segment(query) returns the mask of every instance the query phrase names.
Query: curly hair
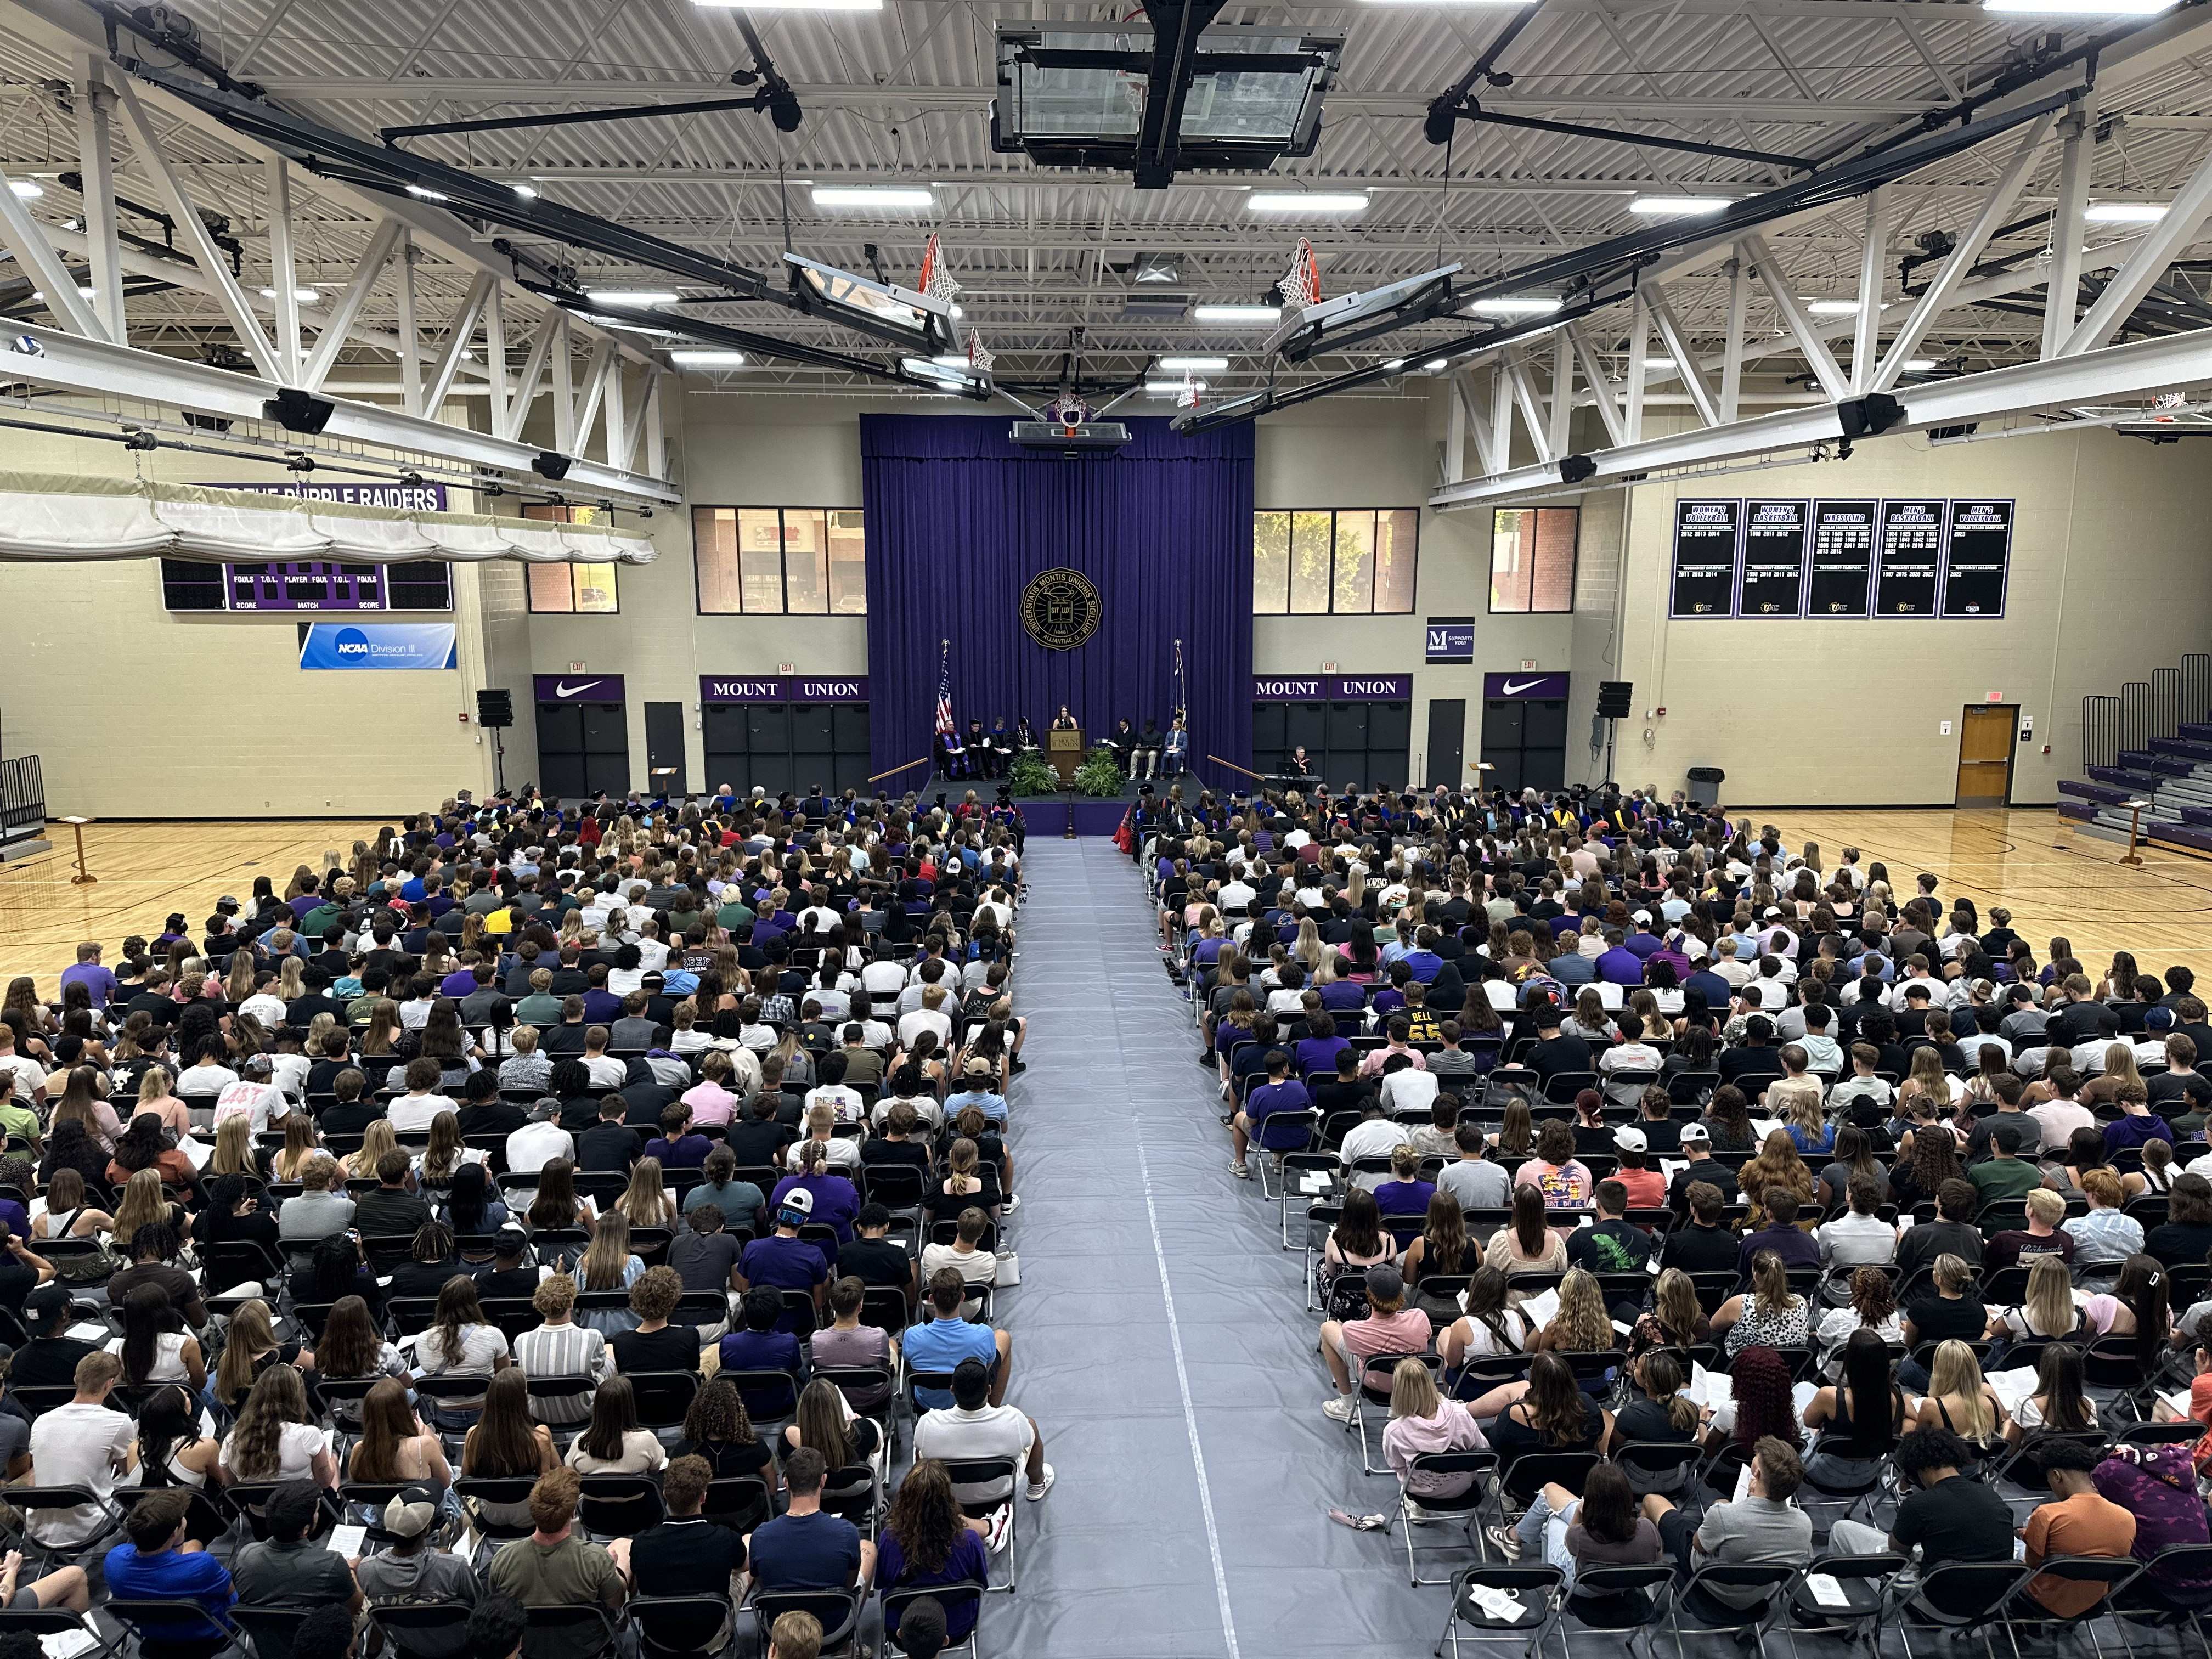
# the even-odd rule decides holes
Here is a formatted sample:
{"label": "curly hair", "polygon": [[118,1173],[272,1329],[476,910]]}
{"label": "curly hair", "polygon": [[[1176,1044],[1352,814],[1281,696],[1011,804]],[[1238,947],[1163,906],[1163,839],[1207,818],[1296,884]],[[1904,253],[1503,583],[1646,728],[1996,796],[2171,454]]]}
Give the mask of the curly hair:
{"label": "curly hair", "polygon": [[1732,1391],[1737,1411],[1732,1437],[1734,1443],[1747,1449],[1769,1434],[1794,1442],[1797,1432],[1789,1364],[1771,1347],[1747,1346],[1735,1358],[1731,1370]]}
{"label": "curly hair", "polygon": [[964,1528],[963,1517],[945,1463],[934,1458],[917,1459],[895,1492],[883,1528],[896,1539],[910,1569],[918,1575],[944,1571]]}
{"label": "curly hair", "polygon": [[744,1445],[755,1443],[758,1438],[735,1384],[719,1376],[700,1388],[688,1409],[683,1429],[684,1439],[694,1446],[704,1443]]}

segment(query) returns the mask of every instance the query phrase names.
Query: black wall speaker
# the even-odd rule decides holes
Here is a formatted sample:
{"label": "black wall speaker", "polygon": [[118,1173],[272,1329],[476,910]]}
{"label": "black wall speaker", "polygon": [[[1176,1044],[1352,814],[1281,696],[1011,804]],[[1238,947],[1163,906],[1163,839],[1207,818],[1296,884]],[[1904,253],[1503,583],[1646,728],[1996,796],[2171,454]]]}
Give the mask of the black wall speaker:
{"label": "black wall speaker", "polygon": [[510,728],[514,726],[512,698],[509,691],[503,688],[480,689],[477,694],[478,725],[485,728]]}
{"label": "black wall speaker", "polygon": [[1633,688],[1632,682],[1613,681],[1601,681],[1599,685],[1595,713],[1600,718],[1618,719],[1629,717]]}

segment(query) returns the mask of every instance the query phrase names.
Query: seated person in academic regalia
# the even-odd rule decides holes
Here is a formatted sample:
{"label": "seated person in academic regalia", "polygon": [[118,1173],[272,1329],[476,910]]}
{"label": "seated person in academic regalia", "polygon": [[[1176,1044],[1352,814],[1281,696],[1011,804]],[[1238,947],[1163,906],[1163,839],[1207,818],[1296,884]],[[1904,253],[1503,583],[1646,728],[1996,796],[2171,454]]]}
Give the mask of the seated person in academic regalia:
{"label": "seated person in academic regalia", "polygon": [[1141,734],[1135,742],[1131,775],[1153,779],[1158,777],[1164,738],[1155,718],[1147,717]]}
{"label": "seated person in academic regalia", "polygon": [[965,778],[972,775],[972,761],[956,728],[940,732],[938,736],[939,763],[939,769],[946,778]]}
{"label": "seated person in academic regalia", "polygon": [[1124,775],[1129,775],[1137,743],[1135,730],[1129,720],[1124,718],[1116,721],[1106,741]]}
{"label": "seated person in academic regalia", "polygon": [[963,739],[971,769],[970,775],[988,777],[995,775],[992,769],[992,756],[988,736],[981,720],[971,719]]}
{"label": "seated person in academic regalia", "polygon": [[1033,726],[1025,714],[1016,720],[1012,740],[1018,750],[1024,751],[1036,750],[1040,748]]}
{"label": "seated person in academic regalia", "polygon": [[989,744],[993,755],[994,765],[994,775],[1002,777],[1006,775],[1016,751],[1015,741],[1007,720],[1002,714],[994,720],[989,736]]}

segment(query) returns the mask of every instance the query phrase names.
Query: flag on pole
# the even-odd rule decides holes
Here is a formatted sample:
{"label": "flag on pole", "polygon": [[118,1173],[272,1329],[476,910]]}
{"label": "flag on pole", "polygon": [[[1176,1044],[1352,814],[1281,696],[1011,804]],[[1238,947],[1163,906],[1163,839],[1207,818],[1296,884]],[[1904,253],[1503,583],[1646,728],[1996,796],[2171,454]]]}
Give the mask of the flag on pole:
{"label": "flag on pole", "polygon": [[941,659],[940,684],[936,702],[934,732],[939,737],[953,735],[957,730],[951,696],[948,652]]}

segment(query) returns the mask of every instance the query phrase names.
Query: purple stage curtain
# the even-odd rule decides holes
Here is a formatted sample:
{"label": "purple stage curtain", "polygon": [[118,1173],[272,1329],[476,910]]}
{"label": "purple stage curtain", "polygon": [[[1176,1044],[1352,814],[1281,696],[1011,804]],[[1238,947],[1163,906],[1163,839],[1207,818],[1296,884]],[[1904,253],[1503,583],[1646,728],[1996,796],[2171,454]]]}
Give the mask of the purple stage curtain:
{"label": "purple stage curtain", "polygon": [[[1253,437],[1249,424],[1183,438],[1162,418],[1131,418],[1132,443],[1113,457],[1072,460],[1021,451],[1009,441],[1010,416],[863,416],[861,419],[872,756],[878,772],[930,754],[942,640],[950,640],[953,710],[959,723],[1028,715],[1042,735],[1060,703],[1069,705],[1090,739],[1103,738],[1117,718],[1170,725],[1174,641],[1182,640],[1193,769],[1211,784],[1234,781],[1202,761],[1207,752],[1249,766],[1251,749]],[[1102,620],[1091,641],[1073,651],[1045,650],[1029,639],[1018,614],[1023,587],[1037,573],[1062,566],[1084,573],[1102,595]],[[911,773],[890,787],[919,787]]]}

